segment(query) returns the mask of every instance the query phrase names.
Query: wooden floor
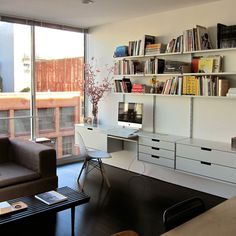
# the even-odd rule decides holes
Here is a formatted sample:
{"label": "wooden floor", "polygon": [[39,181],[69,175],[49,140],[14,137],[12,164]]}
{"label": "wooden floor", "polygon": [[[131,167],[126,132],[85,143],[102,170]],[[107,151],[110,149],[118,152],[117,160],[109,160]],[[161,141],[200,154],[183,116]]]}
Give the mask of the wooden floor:
{"label": "wooden floor", "polygon": [[[164,210],[168,207],[177,202],[193,196],[198,196],[202,197],[208,209],[223,201],[223,198],[218,197],[193,190],[168,183],[117,168],[106,165],[105,166],[112,188],[108,189],[101,179],[100,173],[96,170],[90,173],[85,183],[84,190],[91,198],[90,203],[76,207],[75,236],[108,236],[116,232],[129,229],[135,230],[142,236],[156,236],[161,234],[164,230],[162,222],[162,215]],[[67,236],[71,235],[70,220],[70,209],[57,214],[57,216],[50,216],[47,218],[37,218],[22,222],[6,229],[0,229],[0,235],[46,235]],[[82,163],[77,163],[59,167],[58,166],[59,186],[68,186],[78,190],[76,179]]]}

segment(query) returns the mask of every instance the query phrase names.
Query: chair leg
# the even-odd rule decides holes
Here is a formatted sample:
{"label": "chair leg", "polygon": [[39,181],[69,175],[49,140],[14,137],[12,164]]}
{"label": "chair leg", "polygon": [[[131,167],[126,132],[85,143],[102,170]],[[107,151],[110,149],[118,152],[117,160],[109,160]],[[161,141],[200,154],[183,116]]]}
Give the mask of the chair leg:
{"label": "chair leg", "polygon": [[102,161],[99,157],[97,160],[98,160],[99,165],[103,180],[104,178],[106,182],[106,183],[109,189],[111,187],[110,183],[105,171]]}
{"label": "chair leg", "polygon": [[77,180],[77,181],[79,184],[79,180],[81,176],[84,169],[86,168],[87,164],[87,160],[85,159],[82,167],[78,177]]}

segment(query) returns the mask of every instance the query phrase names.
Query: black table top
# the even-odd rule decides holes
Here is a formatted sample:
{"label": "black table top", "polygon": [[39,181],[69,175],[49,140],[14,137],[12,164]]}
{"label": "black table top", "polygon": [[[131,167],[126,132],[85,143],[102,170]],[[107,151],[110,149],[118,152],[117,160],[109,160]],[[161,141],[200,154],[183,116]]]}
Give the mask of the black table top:
{"label": "black table top", "polygon": [[52,205],[48,205],[37,199],[33,196],[29,197],[22,197],[14,199],[7,201],[10,203],[21,201],[27,204],[28,208],[24,210],[18,212],[14,212],[9,214],[0,216],[0,225],[1,225],[32,216],[46,214],[50,212],[57,212],[70,208],[89,202],[90,198],[88,195],[82,192],[79,192],[68,187],[63,187],[57,189],[58,192],[68,197],[68,199],[64,201]]}

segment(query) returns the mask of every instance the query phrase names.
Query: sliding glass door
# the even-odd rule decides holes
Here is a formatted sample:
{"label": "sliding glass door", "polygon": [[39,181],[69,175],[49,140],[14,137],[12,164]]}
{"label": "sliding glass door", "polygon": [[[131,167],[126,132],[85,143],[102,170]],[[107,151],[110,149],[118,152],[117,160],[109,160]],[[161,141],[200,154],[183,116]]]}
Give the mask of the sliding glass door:
{"label": "sliding glass door", "polygon": [[31,95],[30,91],[31,85],[31,68],[30,64],[31,58],[31,27],[24,25],[0,22],[0,135],[1,137],[5,136],[13,138],[19,138],[30,139],[31,135],[30,114],[30,101]]}
{"label": "sliding glass door", "polygon": [[[56,148],[58,159],[62,161],[72,159],[76,157],[78,153],[74,146],[74,124],[80,122],[82,118],[83,96],[83,92],[79,88],[79,80],[83,79],[84,47],[84,33],[73,32],[42,27],[0,22],[0,128],[0,136],[7,136],[13,138],[35,139],[41,137],[49,138],[52,145]],[[32,48],[35,49],[33,57],[34,61],[31,60]],[[33,95],[35,90],[35,100]],[[35,113],[31,113],[34,108]],[[32,97],[35,103],[31,101]]]}

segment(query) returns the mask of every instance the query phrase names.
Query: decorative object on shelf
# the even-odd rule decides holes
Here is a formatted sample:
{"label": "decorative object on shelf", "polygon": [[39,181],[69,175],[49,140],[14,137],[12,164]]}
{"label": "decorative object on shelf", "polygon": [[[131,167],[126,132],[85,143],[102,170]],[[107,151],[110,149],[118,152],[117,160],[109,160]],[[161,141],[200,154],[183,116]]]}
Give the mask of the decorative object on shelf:
{"label": "decorative object on shelf", "polygon": [[232,137],[231,140],[231,146],[232,148],[236,148],[236,137]]}
{"label": "decorative object on shelf", "polygon": [[91,125],[92,123],[92,118],[90,117],[84,117],[83,122],[84,120],[84,124]]}
{"label": "decorative object on shelf", "polygon": [[105,65],[105,67],[104,71],[103,71],[97,67],[97,61],[93,56],[90,63],[85,63],[84,67],[85,69],[85,78],[83,81],[79,81],[80,83],[80,87],[83,89],[92,105],[92,117],[93,115],[92,121],[93,125],[97,125],[98,123],[98,104],[105,94],[106,93],[111,91],[112,85],[112,81],[111,83],[113,72],[113,67],[109,67],[108,65]]}
{"label": "decorative object on shelf", "polygon": [[151,85],[152,85],[150,89],[150,93],[156,93],[157,92],[156,89],[158,81],[156,76],[154,76],[150,79]]}

